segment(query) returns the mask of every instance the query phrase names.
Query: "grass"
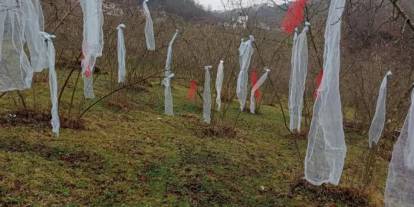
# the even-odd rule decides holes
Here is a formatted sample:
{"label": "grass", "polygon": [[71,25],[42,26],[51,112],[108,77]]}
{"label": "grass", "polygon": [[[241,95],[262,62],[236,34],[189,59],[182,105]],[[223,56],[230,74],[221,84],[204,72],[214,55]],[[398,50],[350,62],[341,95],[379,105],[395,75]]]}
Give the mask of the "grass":
{"label": "grass", "polygon": [[[367,137],[352,131],[347,131],[348,155],[340,187],[326,186],[324,191],[300,184],[299,178],[303,175],[303,161],[306,150],[307,141],[303,138],[298,141],[300,157],[295,146],[295,139],[286,131],[280,109],[269,106],[262,106],[260,115],[252,115],[244,112],[239,116],[237,103],[232,104],[224,120],[219,121],[215,115],[216,127],[234,126],[236,117],[238,117],[235,136],[209,136],[204,130],[210,128],[201,123],[201,103],[191,103],[185,100],[186,89],[175,85],[173,91],[176,116],[168,117],[163,115],[163,90],[157,83],[142,93],[133,91],[123,92],[99,104],[83,118],[86,126],[86,130],[62,129],[59,139],[53,137],[48,126],[33,124],[24,124],[4,125],[0,129],[0,206],[180,206],[320,206],[357,206],[347,195],[348,190],[355,194],[361,193],[361,175],[367,150]],[[383,157],[378,157],[376,171],[366,199],[371,206],[381,205],[388,163]],[[47,82],[36,83],[35,90],[37,94],[37,110],[47,112],[49,103],[48,99]],[[0,100],[1,112],[5,114],[15,110],[13,95],[8,95]],[[105,78],[101,78],[96,84],[98,97],[106,91]],[[124,108],[110,103],[122,102],[127,95],[129,100]],[[27,98],[28,106],[34,105],[33,99]],[[67,91],[65,101],[71,96]],[[29,97],[32,91],[24,92]],[[77,97],[81,95],[80,88]]]}

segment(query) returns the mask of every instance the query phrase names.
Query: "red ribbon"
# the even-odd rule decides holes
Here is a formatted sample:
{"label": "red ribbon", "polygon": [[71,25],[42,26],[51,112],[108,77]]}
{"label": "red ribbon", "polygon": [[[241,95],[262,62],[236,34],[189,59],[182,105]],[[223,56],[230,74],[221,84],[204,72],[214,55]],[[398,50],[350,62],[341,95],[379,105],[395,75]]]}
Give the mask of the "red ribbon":
{"label": "red ribbon", "polygon": [[304,18],[304,11],[307,1],[308,0],[297,0],[293,2],[292,2],[288,9],[288,10],[282,22],[281,27],[284,32],[288,34],[292,34],[296,27],[297,27],[303,22]]}
{"label": "red ribbon", "polygon": [[90,70],[89,66],[88,66],[84,74],[85,74],[85,75],[88,79],[92,74],[91,70]]}
{"label": "red ribbon", "polygon": [[[90,66],[88,65],[84,73],[85,77],[88,78],[92,75],[92,73],[90,69]],[[83,52],[81,54],[80,61],[83,63],[81,64],[85,64],[84,59],[85,61],[85,56]]]}
{"label": "red ribbon", "polygon": [[187,98],[190,101],[195,101],[195,97],[197,90],[197,81],[193,80],[190,81],[190,86],[188,91]]}
{"label": "red ribbon", "polygon": [[316,99],[319,95],[319,90],[323,77],[323,68],[318,74],[315,80],[316,84],[316,87],[314,93],[314,98]]}
{"label": "red ribbon", "polygon": [[[252,87],[257,83],[258,79],[257,71],[258,70],[254,69],[253,70],[251,73],[251,83]],[[256,99],[256,101],[260,101],[261,97],[261,93],[259,88],[258,90],[255,91],[255,95],[254,95]]]}

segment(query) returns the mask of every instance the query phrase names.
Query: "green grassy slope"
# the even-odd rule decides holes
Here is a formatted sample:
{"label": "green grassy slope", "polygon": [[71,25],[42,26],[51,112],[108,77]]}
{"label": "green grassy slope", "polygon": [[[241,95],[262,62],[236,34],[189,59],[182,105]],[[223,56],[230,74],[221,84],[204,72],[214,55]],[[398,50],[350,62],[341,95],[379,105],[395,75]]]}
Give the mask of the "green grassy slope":
{"label": "green grassy slope", "polygon": [[[259,115],[239,114],[237,104],[232,103],[224,119],[219,119],[220,115],[216,113],[213,128],[201,123],[201,102],[192,103],[185,100],[186,89],[178,86],[173,88],[176,117],[169,117],[162,115],[163,109],[162,89],[157,83],[147,91],[141,92],[128,91],[109,99],[113,102],[122,102],[115,97],[128,95],[129,99],[128,106],[123,109],[104,102],[99,104],[84,116],[85,130],[63,129],[59,138],[53,138],[47,125],[37,124],[3,124],[0,130],[0,206],[166,206],[336,206],[360,206],[355,196],[359,196],[360,180],[367,148],[366,137],[351,132],[347,133],[349,152],[342,181],[340,187],[311,188],[298,180],[302,174],[307,141],[301,138],[296,146],[294,139],[285,129],[281,111],[277,108],[269,106],[262,106]],[[370,205],[377,206],[381,199],[385,181],[387,162],[378,156],[374,186],[370,187],[368,199]],[[38,110],[47,110],[49,105],[45,82],[35,87],[38,95]],[[5,96],[0,101],[3,114],[15,110],[11,103],[12,98]],[[33,105],[32,98],[27,98],[27,105]],[[106,84],[99,82],[97,88]],[[25,93],[30,97],[32,90]]]}

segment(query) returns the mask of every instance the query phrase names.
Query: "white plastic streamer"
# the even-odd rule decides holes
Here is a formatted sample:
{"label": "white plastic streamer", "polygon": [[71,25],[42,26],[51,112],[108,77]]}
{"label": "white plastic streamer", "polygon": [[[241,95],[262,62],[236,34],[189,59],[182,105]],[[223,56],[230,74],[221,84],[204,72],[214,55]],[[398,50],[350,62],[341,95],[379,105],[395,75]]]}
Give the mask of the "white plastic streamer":
{"label": "white plastic streamer", "polygon": [[217,91],[216,98],[217,110],[220,111],[221,111],[221,96],[222,88],[224,77],[224,62],[225,61],[221,60],[219,65],[218,67],[216,81],[216,93]]}
{"label": "white plastic streamer", "polygon": [[103,21],[102,0],[79,0],[82,8],[84,21],[83,30],[83,38],[82,51],[84,57],[82,61],[82,73],[84,81],[84,94],[86,98],[95,98],[93,87],[93,74],[97,58],[102,56],[103,44]]}
{"label": "white plastic streamer", "polygon": [[[25,0],[21,1],[9,0],[2,0],[0,3],[0,27],[0,91],[24,90],[31,87],[33,74],[34,71],[40,72],[43,68],[47,67],[46,47],[40,33],[43,29],[43,16],[39,1],[37,0]],[[25,44],[30,52],[30,62],[25,50]]]}
{"label": "white plastic streamer", "polygon": [[247,96],[248,90],[248,73],[252,57],[252,56],[254,52],[253,46],[254,38],[251,34],[248,41],[244,41],[242,40],[241,44],[239,48],[239,56],[240,72],[238,76],[236,93],[240,103],[240,108],[242,112],[245,108]]}
{"label": "white plastic streamer", "polygon": [[340,56],[340,50],[341,28],[342,16],[345,6],[345,0],[332,0],[330,5],[325,34],[324,72],[318,96],[315,103],[313,116],[308,137],[308,145],[305,163],[305,176],[306,180],[315,185],[320,185],[324,183],[330,183],[338,186],[342,173],[347,149],[344,137],[343,123],[339,90]]}
{"label": "white plastic streamer", "polygon": [[174,73],[172,73],[170,74],[164,78],[163,83],[164,87],[165,105],[164,107],[166,116],[167,115],[172,116],[174,115],[173,106],[173,99],[171,89],[171,80],[174,76]]}
{"label": "white plastic streamer", "polygon": [[387,91],[387,87],[388,77],[392,75],[391,71],[388,71],[383,80],[380,87],[378,99],[377,101],[375,114],[370,127],[369,132],[369,147],[371,148],[373,144],[377,145],[382,134],[384,128],[386,115],[386,105]]}
{"label": "white plastic streamer", "polygon": [[28,48],[30,55],[30,61],[34,72],[41,72],[43,69],[48,67],[48,59],[45,55],[47,51],[46,45],[44,44],[44,40],[40,33],[42,31],[44,31],[44,21],[43,12],[39,0],[25,0],[21,2],[21,6],[23,18],[25,26],[25,35]]}
{"label": "white plastic streamer", "polygon": [[126,62],[125,64],[126,53],[125,42],[123,29],[126,27],[124,24],[120,24],[117,28],[118,34],[117,50],[118,54],[118,83],[122,83],[125,82],[126,74]]}
{"label": "white plastic streamer", "polygon": [[289,102],[290,124],[290,130],[292,131],[296,130],[300,132],[302,115],[303,103],[303,99],[307,74],[308,60],[308,55],[307,34],[310,25],[307,21],[303,30],[298,36],[297,29],[295,30],[294,42],[292,50],[292,67],[290,80],[289,91]]}
{"label": "white plastic streamer", "polygon": [[178,35],[178,31],[177,29],[173,37],[170,42],[168,47],[166,63],[165,70],[165,77],[163,81],[163,85],[165,86],[164,92],[165,100],[165,114],[170,116],[174,116],[173,105],[173,99],[171,89],[171,80],[174,76],[174,73],[172,73],[172,67],[173,49],[173,45]]}
{"label": "white plastic streamer", "polygon": [[394,147],[391,161],[389,165],[387,182],[386,186],[384,199],[386,207],[414,207],[414,135],[414,89],[411,93],[411,105],[408,112],[404,125],[401,131],[397,142]]}
{"label": "white plastic streamer", "polygon": [[250,112],[253,114],[255,114],[255,108],[256,110],[255,101],[255,94],[258,89],[262,86],[267,79],[269,74],[270,70],[266,68],[265,71],[265,72],[256,83],[253,87],[251,91],[250,102]]}
{"label": "white plastic streamer", "polygon": [[60,124],[60,122],[58,110],[58,89],[57,76],[55,68],[55,50],[52,39],[56,37],[47,33],[41,32],[43,33],[41,33],[46,41],[47,49],[48,64],[49,72],[49,80],[50,92],[52,107],[51,112],[52,120],[51,118],[52,131],[57,135],[55,136],[59,136]]}
{"label": "white plastic streamer", "polygon": [[212,66],[206,66],[204,67],[205,71],[205,79],[203,93],[203,119],[206,123],[210,124],[211,120],[211,110],[212,106],[211,99],[212,99],[211,94],[211,86],[210,81],[211,83],[210,68],[211,70]]}
{"label": "white plastic streamer", "polygon": [[172,66],[173,50],[173,46],[176,39],[178,35],[179,31],[177,29],[173,37],[170,42],[168,47],[166,63],[165,70],[165,75],[166,77],[170,74],[172,70]]}
{"label": "white plastic streamer", "polygon": [[144,0],[143,3],[143,12],[146,18],[145,33],[147,49],[150,51],[155,51],[155,41],[153,25],[153,21],[148,7],[147,2],[150,0]]}

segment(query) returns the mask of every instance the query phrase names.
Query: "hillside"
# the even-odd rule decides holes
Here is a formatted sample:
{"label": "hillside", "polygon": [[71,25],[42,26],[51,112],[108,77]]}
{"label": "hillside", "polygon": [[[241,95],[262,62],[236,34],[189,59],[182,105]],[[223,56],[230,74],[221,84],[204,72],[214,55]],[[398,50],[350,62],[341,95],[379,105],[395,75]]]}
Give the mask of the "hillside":
{"label": "hillside", "polygon": [[[83,14],[78,0],[41,0],[45,19],[45,31],[55,35],[56,64],[61,132],[59,137],[54,137],[51,131],[50,99],[48,70],[34,74],[32,88],[25,90],[0,93],[0,206],[59,206],[204,207],[304,207],[348,207],[383,206],[385,186],[392,151],[407,114],[414,77],[414,28],[410,28],[388,0],[351,0],[345,9],[341,31],[341,52],[339,82],[347,155],[339,186],[328,185],[314,186],[303,180],[305,155],[308,142],[307,137],[312,121],[319,75],[324,66],[325,32],[328,1],[311,0],[308,9],[311,25],[308,35],[308,64],[304,96],[301,131],[297,133],[288,131],[289,119],[288,109],[292,63],[293,35],[280,32],[279,25],[286,8],[261,5],[218,13],[207,12],[191,0],[151,0],[149,5],[154,25],[155,51],[148,51],[144,31],[146,23],[141,6],[142,0],[105,0],[103,5],[104,17],[104,47],[102,55],[97,60],[93,74],[96,99],[84,99],[84,82],[81,67],[83,36]],[[240,112],[236,92],[241,60],[239,56],[240,40],[250,36],[255,36],[254,51],[249,68],[248,89],[250,93],[254,80],[264,73],[264,68],[271,69],[268,78],[260,89],[261,95],[256,114]],[[368,131],[374,116],[381,81],[388,70],[392,71],[387,90],[385,128],[379,143],[372,150],[368,146]],[[175,116],[164,116],[164,89],[162,84],[165,74],[167,51],[172,37],[178,29],[178,35],[173,47],[171,68],[175,76],[171,80]],[[206,65],[211,65],[213,114],[210,126],[202,121],[203,97]],[[117,26],[125,23],[126,81],[119,84],[118,33]],[[223,112],[215,111],[215,83],[218,63],[224,60],[224,76],[222,92]],[[409,16],[414,10],[411,0],[399,0]],[[187,91],[196,82],[196,101],[187,100]],[[232,24],[245,14],[249,16],[246,27]],[[8,47],[2,47],[10,50],[10,38],[5,38]],[[0,66],[0,75],[7,75]],[[13,53],[3,52],[5,58]],[[11,27],[5,27],[9,35]]]}
{"label": "hillside", "polygon": [[[379,157],[374,180],[375,185],[367,196],[358,189],[365,174],[364,164],[359,161],[366,155],[367,138],[347,130],[347,140],[349,148],[343,181],[339,188],[328,186],[321,188],[312,187],[300,180],[303,172],[303,161],[307,140],[292,136],[286,131],[281,111],[272,106],[261,106],[259,115],[244,113],[240,114],[236,102],[230,103],[227,113],[214,113],[214,124],[210,126],[202,124],[200,120],[201,104],[199,99],[195,103],[185,100],[186,88],[176,85],[173,90],[176,116],[170,117],[162,115],[163,108],[162,103],[163,89],[155,82],[143,92],[127,90],[99,104],[85,115],[75,128],[66,125],[59,138],[54,138],[50,133],[48,122],[39,112],[47,112],[47,105],[39,107],[39,103],[48,100],[48,94],[44,93],[47,82],[39,81],[34,89],[42,92],[35,103],[30,97],[31,92],[27,92],[26,111],[36,110],[32,113],[13,112],[9,109],[2,107],[0,121],[0,203],[5,206],[220,206],[357,206],[376,205],[380,200],[384,187],[384,180],[386,173],[386,158]],[[102,76],[96,86],[99,96],[105,94],[107,76]],[[7,95],[0,100],[2,106],[7,106],[12,103],[11,96]],[[38,81],[47,74],[40,74]],[[76,93],[82,93],[81,88]]]}

